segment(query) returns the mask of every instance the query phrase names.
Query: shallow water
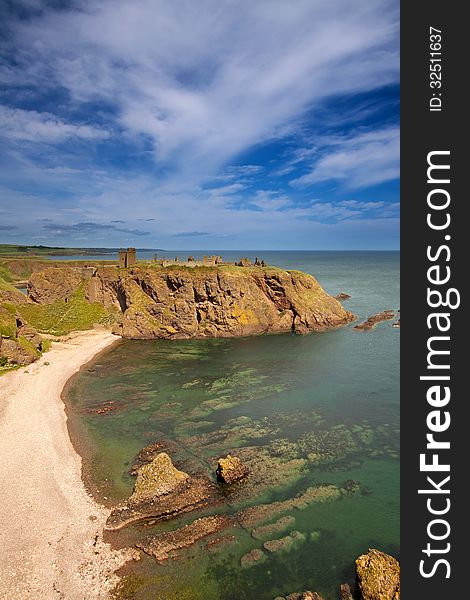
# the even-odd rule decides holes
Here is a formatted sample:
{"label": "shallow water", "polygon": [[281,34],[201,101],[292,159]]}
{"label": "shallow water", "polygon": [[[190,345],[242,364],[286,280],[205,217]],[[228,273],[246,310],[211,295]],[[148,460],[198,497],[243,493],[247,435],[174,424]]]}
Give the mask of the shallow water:
{"label": "shallow water", "polygon": [[[242,456],[263,475],[256,481],[240,485],[221,511],[233,513],[243,507],[289,499],[313,485],[331,483],[340,486],[348,479],[360,483],[360,492],[335,500],[290,510],[296,525],[268,539],[283,537],[292,529],[302,533],[297,542],[283,553],[267,553],[262,564],[241,568],[240,557],[254,548],[261,548],[264,540],[255,540],[246,529],[231,530],[235,540],[210,553],[205,540],[161,566],[150,556],[130,566],[122,596],[130,598],[176,598],[226,600],[266,600],[308,588],[323,593],[327,600],[337,599],[339,584],[352,579],[354,559],[371,546],[398,555],[399,539],[399,332],[388,320],[369,332],[354,332],[351,326],[335,331],[304,336],[286,334],[222,340],[125,341],[112,348],[72,379],[66,392],[69,414],[81,438],[79,446],[84,451],[88,471],[99,495],[118,501],[130,496],[134,479],[127,471],[141,448],[161,438],[177,442],[171,457],[179,468],[212,476],[219,456],[228,452]],[[343,304],[362,320],[379,310],[399,308],[399,254],[391,252],[369,253],[348,252],[257,253],[271,264],[312,273],[329,293],[344,291],[353,296]],[[134,525],[112,536],[117,545],[138,542],[146,536],[191,522],[202,513],[192,513],[167,523]]]}

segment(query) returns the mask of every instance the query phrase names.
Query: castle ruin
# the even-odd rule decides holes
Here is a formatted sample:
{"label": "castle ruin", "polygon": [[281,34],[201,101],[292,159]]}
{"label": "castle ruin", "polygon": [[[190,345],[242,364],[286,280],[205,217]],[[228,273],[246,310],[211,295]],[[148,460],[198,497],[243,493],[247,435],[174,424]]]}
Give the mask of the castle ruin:
{"label": "castle ruin", "polygon": [[123,249],[119,249],[119,268],[126,268],[132,266],[136,264],[136,248],[127,248],[127,250]]}

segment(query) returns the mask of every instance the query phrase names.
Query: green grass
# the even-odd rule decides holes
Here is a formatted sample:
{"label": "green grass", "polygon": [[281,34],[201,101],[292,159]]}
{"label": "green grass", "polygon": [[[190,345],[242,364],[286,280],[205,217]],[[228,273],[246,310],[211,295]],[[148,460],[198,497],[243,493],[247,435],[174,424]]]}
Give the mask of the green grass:
{"label": "green grass", "polygon": [[4,303],[0,305],[0,336],[7,338],[14,338],[16,335],[17,327],[16,323],[15,310],[13,306],[13,313],[11,310],[12,304]]}
{"label": "green grass", "polygon": [[11,283],[13,279],[9,271],[2,265],[0,265],[0,291],[12,291],[17,289]]}
{"label": "green grass", "polygon": [[48,333],[54,335],[65,335],[72,331],[92,329],[93,325],[98,323],[109,324],[113,321],[113,314],[99,303],[90,303],[86,300],[82,289],[79,289],[67,302],[59,301],[49,304],[42,305],[30,304],[19,305],[17,309],[20,314],[27,322],[41,333]]}

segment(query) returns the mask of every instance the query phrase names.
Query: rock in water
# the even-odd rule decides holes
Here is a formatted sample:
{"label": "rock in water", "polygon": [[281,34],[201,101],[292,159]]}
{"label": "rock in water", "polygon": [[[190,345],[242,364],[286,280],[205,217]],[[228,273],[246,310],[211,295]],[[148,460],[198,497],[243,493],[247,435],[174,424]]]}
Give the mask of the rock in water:
{"label": "rock in water", "polygon": [[182,483],[188,480],[189,476],[185,473],[175,468],[168,454],[161,452],[151,462],[141,467],[138,471],[137,479],[135,485],[134,492],[129,501],[136,502],[157,497],[167,494],[173,491]]}
{"label": "rock in water", "polygon": [[398,561],[394,558],[386,554],[375,549],[370,549],[369,552],[358,557],[356,561],[356,572],[359,586],[362,596],[362,600],[400,600],[400,567]]}
{"label": "rock in water", "polygon": [[372,329],[379,323],[383,321],[392,319],[396,316],[393,310],[385,310],[385,311],[375,314],[371,316],[365,321],[361,324],[355,325],[353,329],[360,331],[367,331]]}
{"label": "rock in water", "polygon": [[316,592],[312,592],[308,590],[300,593],[293,593],[288,595],[285,599],[286,600],[323,600],[322,596]]}
{"label": "rock in water", "polygon": [[354,600],[351,591],[350,586],[347,584],[342,584],[340,587],[341,600]]}
{"label": "rock in water", "polygon": [[238,458],[227,454],[226,458],[219,458],[218,465],[216,472],[218,480],[228,484],[230,484],[239,481],[248,475],[248,470]]}
{"label": "rock in water", "polygon": [[129,499],[112,510],[107,520],[107,530],[117,530],[129,524],[146,518],[165,519],[200,508],[209,504],[218,504],[218,487],[206,477],[192,477],[174,467],[169,456],[165,453],[160,453],[150,462],[139,468],[137,479],[133,493]]}

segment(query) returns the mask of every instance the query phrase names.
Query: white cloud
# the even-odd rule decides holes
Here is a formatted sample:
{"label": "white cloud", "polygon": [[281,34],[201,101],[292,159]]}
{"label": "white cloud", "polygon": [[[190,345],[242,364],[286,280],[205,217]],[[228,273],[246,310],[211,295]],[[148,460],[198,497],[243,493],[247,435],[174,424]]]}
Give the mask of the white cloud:
{"label": "white cloud", "polygon": [[13,81],[64,86],[75,103],[98,99],[115,107],[119,126],[130,135],[144,135],[153,141],[157,162],[173,164],[177,177],[196,180],[214,173],[222,165],[253,144],[287,133],[305,111],[329,96],[363,91],[398,81],[397,31],[398,19],[396,2],[389,0],[356,0],[352,3],[344,0],[299,0],[293,4],[278,0],[225,2],[206,0],[195,2],[167,0],[89,0],[80,4],[81,10],[46,11],[44,17],[17,24],[15,31],[20,69],[7,76]]}
{"label": "white cloud", "polygon": [[39,112],[32,110],[26,110],[6,107],[0,105],[0,136],[10,140],[19,141],[55,143],[62,142],[71,138],[93,140],[103,139],[109,136],[106,131],[87,125],[77,125],[66,122],[49,113]]}
{"label": "white cloud", "polygon": [[332,140],[326,153],[314,163],[310,171],[301,177],[291,181],[295,185],[305,186],[324,181],[333,180],[342,181],[347,189],[356,189],[392,180],[398,178],[400,173],[399,166],[399,127],[393,127],[360,134],[341,140]]}

